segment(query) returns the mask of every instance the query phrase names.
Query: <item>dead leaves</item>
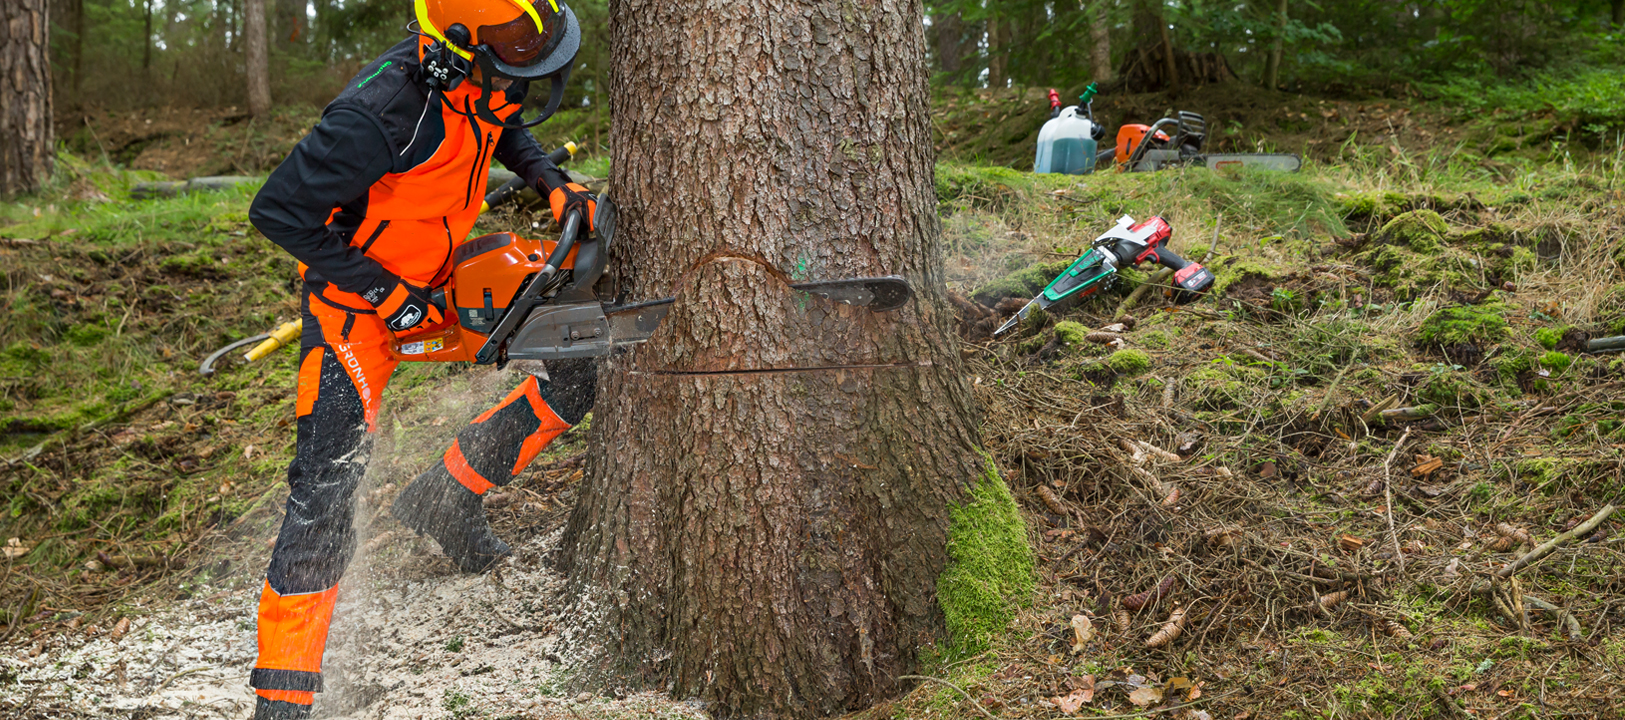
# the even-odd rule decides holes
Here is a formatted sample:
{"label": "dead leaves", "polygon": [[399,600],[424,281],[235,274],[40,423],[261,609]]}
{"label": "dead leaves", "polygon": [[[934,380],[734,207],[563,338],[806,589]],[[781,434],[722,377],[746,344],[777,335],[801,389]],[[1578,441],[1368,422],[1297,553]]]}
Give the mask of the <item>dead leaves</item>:
{"label": "dead leaves", "polygon": [[1076,654],[1082,652],[1087,644],[1095,635],[1092,622],[1088,617],[1080,614],[1072,616],[1070,624],[1073,634],[1072,652]]}
{"label": "dead leaves", "polygon": [[31,546],[24,544],[18,537],[12,537],[7,540],[3,548],[0,548],[7,559],[14,559],[27,554],[31,550]]}

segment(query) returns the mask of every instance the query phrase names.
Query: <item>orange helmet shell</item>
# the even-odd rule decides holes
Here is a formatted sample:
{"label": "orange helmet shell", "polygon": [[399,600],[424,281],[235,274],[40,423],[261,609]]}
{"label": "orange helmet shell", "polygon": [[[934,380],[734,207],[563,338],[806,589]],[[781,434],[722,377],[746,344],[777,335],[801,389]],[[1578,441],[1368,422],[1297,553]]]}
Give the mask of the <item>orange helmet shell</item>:
{"label": "orange helmet shell", "polygon": [[[428,38],[444,42],[446,30],[457,23],[463,25],[470,33],[470,47],[488,43],[486,38],[481,37],[481,29],[500,27],[514,22],[522,16],[529,16],[537,31],[545,38],[563,30],[563,14],[558,0],[415,0],[415,13],[421,29]],[[457,54],[467,59],[473,59],[468,49],[448,43]]]}

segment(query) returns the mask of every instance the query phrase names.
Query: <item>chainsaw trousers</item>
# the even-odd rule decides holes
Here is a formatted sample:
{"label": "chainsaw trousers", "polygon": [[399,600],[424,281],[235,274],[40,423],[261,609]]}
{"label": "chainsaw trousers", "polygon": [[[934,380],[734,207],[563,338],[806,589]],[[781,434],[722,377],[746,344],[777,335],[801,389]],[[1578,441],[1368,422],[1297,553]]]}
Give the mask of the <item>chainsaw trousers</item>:
{"label": "chainsaw trousers", "polygon": [[[297,437],[295,458],[288,467],[289,499],[261,592],[258,616],[258,658],[249,681],[261,698],[309,705],[321,688],[321,663],[340,581],[355,548],[353,497],[365,472],[376,429],[381,395],[398,363],[390,352],[391,335],[371,308],[341,308],[306,291],[303,310],[304,326],[297,383]],[[592,406],[596,372],[592,360],[558,362],[549,366],[551,382],[528,376],[495,407],[477,417],[457,434],[438,464],[476,495],[511,481],[553,439],[578,422]]]}

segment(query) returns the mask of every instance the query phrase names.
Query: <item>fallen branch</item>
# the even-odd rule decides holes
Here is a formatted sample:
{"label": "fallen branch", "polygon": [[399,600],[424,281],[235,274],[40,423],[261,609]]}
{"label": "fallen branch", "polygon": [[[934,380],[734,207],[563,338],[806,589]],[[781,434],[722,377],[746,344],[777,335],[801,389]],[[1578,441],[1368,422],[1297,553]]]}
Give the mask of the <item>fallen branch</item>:
{"label": "fallen branch", "polygon": [[173,389],[159,392],[139,401],[133,401],[107,415],[71,429],[57,431],[16,457],[5,460],[7,466],[32,460],[43,453],[44,449],[61,435],[68,434],[72,437],[76,437],[106,424],[118,421],[128,416],[142,411],[174,394]]}
{"label": "fallen branch", "polygon": [[1575,616],[1566,610],[1532,595],[1523,595],[1522,599],[1525,604],[1550,613],[1566,626],[1570,641],[1580,641],[1583,637],[1583,632],[1580,624]]}
{"label": "fallen branch", "polygon": [[1499,578],[1506,579],[1552,552],[1562,544],[1577,537],[1589,535],[1616,510],[1616,506],[1609,503],[1585,522],[1535,548],[1496,573]]}
{"label": "fallen branch", "polygon": [[1391,541],[1396,559],[1399,565],[1401,572],[1405,572],[1405,559],[1397,537],[1393,515],[1393,503],[1391,485],[1391,464],[1410,433],[1412,428],[1407,427],[1387,457],[1384,464],[1384,490],[1386,506],[1385,512]]}

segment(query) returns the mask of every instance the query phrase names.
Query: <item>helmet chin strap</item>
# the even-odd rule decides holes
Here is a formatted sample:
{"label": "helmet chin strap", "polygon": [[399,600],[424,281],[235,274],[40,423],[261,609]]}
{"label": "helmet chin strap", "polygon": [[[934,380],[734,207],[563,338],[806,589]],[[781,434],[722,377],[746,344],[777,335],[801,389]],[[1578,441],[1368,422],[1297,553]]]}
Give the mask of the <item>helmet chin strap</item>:
{"label": "helmet chin strap", "polygon": [[476,116],[483,122],[506,129],[527,129],[540,124],[550,118],[561,105],[570,70],[568,66],[548,78],[551,82],[548,102],[539,116],[529,122],[523,121],[522,110],[513,116],[518,121],[510,122],[500,119],[490,107],[490,100],[494,92],[491,81],[496,75],[493,68],[480,56],[482,92],[474,104]]}

